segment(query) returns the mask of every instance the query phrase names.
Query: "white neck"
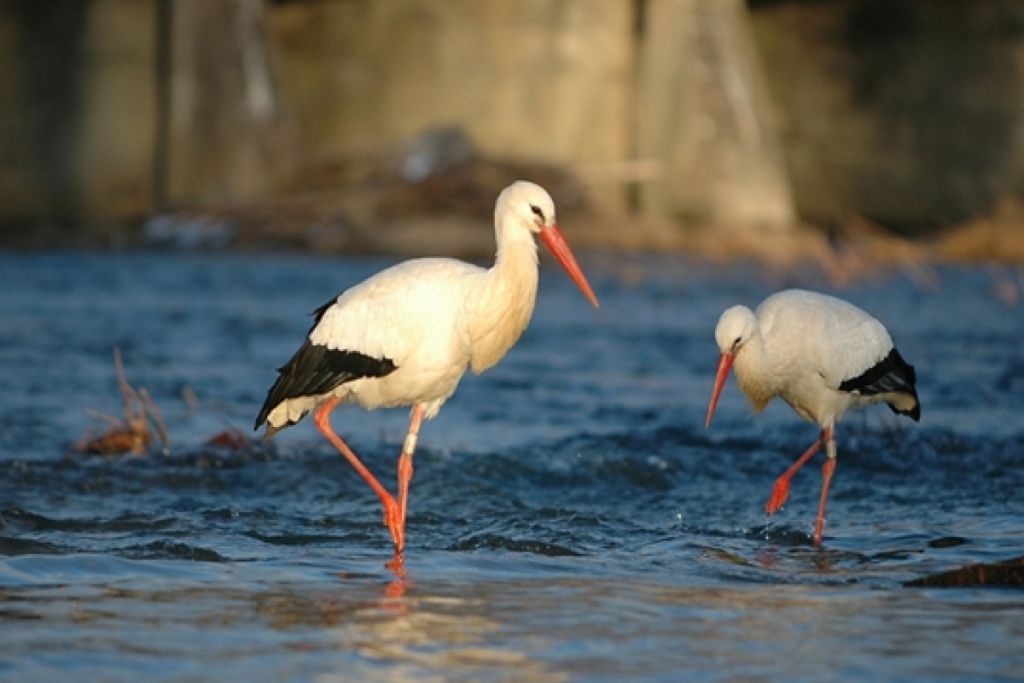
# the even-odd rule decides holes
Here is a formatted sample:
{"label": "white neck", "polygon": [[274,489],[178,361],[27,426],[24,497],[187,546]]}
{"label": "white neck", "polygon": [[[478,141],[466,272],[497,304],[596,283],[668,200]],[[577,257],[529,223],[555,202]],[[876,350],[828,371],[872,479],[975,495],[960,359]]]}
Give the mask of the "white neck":
{"label": "white neck", "polygon": [[470,341],[471,367],[476,374],[496,364],[519,338],[529,322],[534,308],[538,283],[538,262],[537,247],[531,232],[518,226],[505,226],[502,217],[497,217],[496,223],[497,251],[495,264],[483,274],[478,288],[474,292],[472,301],[467,303],[465,323]]}
{"label": "white neck", "polygon": [[758,329],[737,353],[734,365],[734,370],[740,388],[750,401],[756,411],[761,411],[778,392],[775,386],[774,378],[768,370],[769,366],[763,340]]}

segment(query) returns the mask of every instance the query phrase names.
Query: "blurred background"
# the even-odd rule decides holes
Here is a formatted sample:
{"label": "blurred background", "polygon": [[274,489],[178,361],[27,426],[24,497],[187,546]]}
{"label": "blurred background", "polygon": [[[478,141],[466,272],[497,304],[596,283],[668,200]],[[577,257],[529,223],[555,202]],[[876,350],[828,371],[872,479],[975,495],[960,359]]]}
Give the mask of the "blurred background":
{"label": "blurred background", "polygon": [[516,177],[532,178],[551,189],[572,242],[585,247],[695,251],[716,256],[758,255],[781,260],[836,253],[839,245],[856,244],[867,258],[1024,262],[1024,9],[1016,0],[240,0],[0,0],[0,240],[7,247],[97,246],[142,244],[481,255],[494,251],[489,217],[497,191]]}

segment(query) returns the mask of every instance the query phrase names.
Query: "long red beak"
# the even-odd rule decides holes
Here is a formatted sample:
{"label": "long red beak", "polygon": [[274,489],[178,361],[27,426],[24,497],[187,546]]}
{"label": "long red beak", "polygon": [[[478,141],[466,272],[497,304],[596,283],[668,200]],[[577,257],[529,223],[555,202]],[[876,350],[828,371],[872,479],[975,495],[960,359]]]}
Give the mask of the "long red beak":
{"label": "long red beak", "polygon": [[553,224],[542,228],[540,236],[550,251],[566,271],[570,277],[595,308],[599,307],[599,302],[557,225]]}
{"label": "long red beak", "polygon": [[709,427],[718,402],[732,365],[735,359],[735,355],[726,353],[722,353],[719,359],[713,391],[709,404],[705,419],[705,428]]}

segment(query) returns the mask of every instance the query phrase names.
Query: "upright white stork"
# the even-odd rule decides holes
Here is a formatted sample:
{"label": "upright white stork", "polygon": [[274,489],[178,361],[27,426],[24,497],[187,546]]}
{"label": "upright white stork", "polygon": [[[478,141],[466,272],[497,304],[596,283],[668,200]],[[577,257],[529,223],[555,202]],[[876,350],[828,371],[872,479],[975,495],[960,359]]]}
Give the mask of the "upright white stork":
{"label": "upright white stork", "polygon": [[820,425],[820,438],[776,481],[765,511],[770,514],[779,510],[789,496],[789,480],[825,443],[826,457],[814,535],[815,546],[821,543],[829,485],[836,466],[835,425],[850,408],[884,402],[897,413],[919,420],[920,406],[916,392],[914,368],[903,360],[882,323],[849,302],[818,293],[794,289],[776,293],[762,302],[755,312],[744,306],[733,306],[722,313],[714,334],[721,354],[704,425],[709,427],[730,368],[734,365],[739,386],[758,413],[776,396],[783,398],[802,418]]}
{"label": "upright white stork", "polygon": [[[315,321],[303,344],[281,369],[255,422],[256,430],[266,421],[268,436],[297,422],[312,410],[317,429],[339,450],[380,498],[399,564],[404,546],[408,491],[413,472],[413,454],[422,420],[433,418],[453,392],[468,368],[478,374],[496,364],[517,341],[531,319],[538,283],[538,256],[534,235],[538,235],[593,305],[599,303],[557,226],[553,200],[541,186],[520,180],[507,187],[497,199],[495,211],[497,254],[493,267],[486,269],[457,260],[438,258],[409,260],[384,270],[339,295],[315,311]],[[333,430],[329,418],[334,408],[345,400],[369,409],[412,405],[410,426],[398,462],[398,497],[393,497]]]}

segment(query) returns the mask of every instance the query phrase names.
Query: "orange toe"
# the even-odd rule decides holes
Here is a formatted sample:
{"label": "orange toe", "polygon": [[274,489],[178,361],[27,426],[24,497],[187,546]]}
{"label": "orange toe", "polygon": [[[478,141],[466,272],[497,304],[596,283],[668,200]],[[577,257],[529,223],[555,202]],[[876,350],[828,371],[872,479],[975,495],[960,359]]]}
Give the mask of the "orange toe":
{"label": "orange toe", "polygon": [[384,514],[384,524],[389,530],[396,549],[396,553],[400,553],[404,548],[404,523],[401,514],[400,507],[393,497],[389,497],[383,500]]}

